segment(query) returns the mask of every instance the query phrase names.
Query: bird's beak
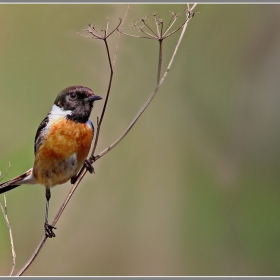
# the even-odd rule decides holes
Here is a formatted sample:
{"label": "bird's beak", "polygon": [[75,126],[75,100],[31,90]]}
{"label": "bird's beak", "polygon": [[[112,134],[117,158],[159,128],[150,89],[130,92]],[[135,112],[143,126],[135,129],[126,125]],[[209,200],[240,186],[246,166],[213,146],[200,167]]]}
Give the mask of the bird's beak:
{"label": "bird's beak", "polygon": [[97,100],[101,100],[102,98],[102,97],[94,94],[92,95],[87,98],[86,97],[86,101],[92,101],[92,102]]}

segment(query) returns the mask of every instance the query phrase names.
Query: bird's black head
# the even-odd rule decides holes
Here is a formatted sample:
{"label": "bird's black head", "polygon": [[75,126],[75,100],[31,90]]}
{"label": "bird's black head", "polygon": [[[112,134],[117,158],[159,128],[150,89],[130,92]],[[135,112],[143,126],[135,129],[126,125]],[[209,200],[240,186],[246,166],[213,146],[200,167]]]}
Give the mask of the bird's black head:
{"label": "bird's black head", "polygon": [[83,123],[87,122],[90,116],[91,111],[93,107],[93,101],[103,99],[99,96],[94,94],[92,90],[86,87],[80,86],[70,86],[61,91],[58,95],[54,103],[63,110],[72,112],[67,117],[67,118],[77,122]]}

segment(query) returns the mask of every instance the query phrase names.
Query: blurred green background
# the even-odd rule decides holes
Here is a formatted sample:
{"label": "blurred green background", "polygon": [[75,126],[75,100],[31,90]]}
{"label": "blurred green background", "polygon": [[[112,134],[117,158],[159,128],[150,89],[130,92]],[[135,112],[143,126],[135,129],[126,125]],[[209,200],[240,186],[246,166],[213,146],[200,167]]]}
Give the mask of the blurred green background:
{"label": "blurred green background", "polygon": [[[172,68],[160,91],[148,109],[125,139],[114,149],[95,164],[96,175],[87,175],[74,195],[57,225],[56,238],[48,241],[38,257],[25,275],[267,275],[280,275],[280,188],[279,184],[280,98],[280,34],[278,28],[280,24],[280,5],[259,5],[199,4],[196,8],[197,13],[190,23]],[[10,161],[12,167],[5,179],[11,178],[30,168],[33,163],[33,141],[38,126],[48,112],[58,92],[69,85],[80,84],[92,88],[98,95],[105,96],[109,74],[108,63],[103,43],[78,35],[90,22],[100,29],[105,28],[108,16],[111,29],[124,15],[128,5],[121,4],[29,5],[16,5],[2,4],[0,8],[0,109],[0,169],[4,174]],[[156,79],[158,45],[156,41],[132,38],[115,34],[109,41],[112,54],[118,41],[118,52],[111,95],[101,134],[98,151],[102,151],[122,133],[154,88]],[[43,236],[43,225],[45,206],[45,192],[42,186],[32,185],[22,187],[7,193],[8,213],[13,232],[17,259],[17,272],[28,259]],[[124,25],[124,32],[137,34],[133,26],[133,20],[156,11],[167,25],[171,12],[181,13],[177,23],[183,22],[186,5],[166,5],[136,4],[130,5]],[[0,215],[0,275],[8,275],[12,264],[8,233],[3,217]],[[70,189],[69,183],[53,189],[50,210],[51,221]],[[167,63],[180,33],[164,41],[164,67]],[[95,124],[104,100],[97,103],[91,118]]]}

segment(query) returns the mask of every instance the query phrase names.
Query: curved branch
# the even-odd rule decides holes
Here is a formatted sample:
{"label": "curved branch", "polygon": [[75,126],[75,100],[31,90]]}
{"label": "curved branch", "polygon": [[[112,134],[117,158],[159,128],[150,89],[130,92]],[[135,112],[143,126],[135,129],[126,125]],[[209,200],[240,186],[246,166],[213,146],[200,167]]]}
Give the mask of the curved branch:
{"label": "curved branch", "polygon": [[10,274],[11,277],[13,275],[16,263],[16,254],[15,252],[13,238],[12,231],[8,217],[7,212],[7,204],[6,197],[4,194],[4,206],[3,208],[1,201],[0,203],[0,207],[2,211],[9,233],[12,256],[12,260],[13,264]]}
{"label": "curved branch", "polygon": [[[163,76],[159,82],[159,79],[156,87],[153,92],[144,104],[130,124],[127,128],[116,141],[107,148],[101,152],[97,156],[93,156],[97,145],[97,141],[95,141],[92,154],[91,152],[90,161],[95,161],[99,159],[106,154],[118,144],[128,133],[149,105],[157,93],[159,89],[164,81],[168,73],[176,55],[184,34],[189,21],[190,21],[191,17],[189,17],[184,26],[172,56]],[[56,215],[52,223],[53,226],[55,226],[74,192],[83,178],[87,171],[86,167],[83,167],[79,173],[75,183],[70,191]],[[31,264],[34,260],[47,240],[47,236],[44,236],[36,249],[28,261],[25,265],[19,272],[17,275],[18,276],[22,275]],[[111,72],[110,79],[108,88],[106,98],[100,120],[98,123],[97,133],[96,137],[98,137],[100,130],[100,126],[102,122],[106,107],[110,91],[112,81],[113,71],[112,63],[109,57],[109,61]],[[110,58],[107,42],[105,37],[104,40],[107,52]],[[197,4],[194,4],[189,10],[188,8],[188,13],[191,13]]]}
{"label": "curved branch", "polygon": [[[109,62],[111,73],[106,97],[101,116],[100,121],[98,121],[97,133],[95,139],[94,146],[90,157],[90,161],[93,162],[94,157],[93,156],[95,150],[98,142],[98,139],[100,131],[101,124],[104,116],[108,100],[112,81],[113,75],[113,69],[110,56],[109,49],[107,41],[108,35],[107,38],[105,33],[105,37],[104,36],[103,40],[105,44]],[[55,226],[60,217],[73,194],[86,173],[88,171],[86,167],[84,166],[79,172],[76,179],[75,183],[68,194],[62,205],[58,211],[51,225]],[[47,238],[48,237],[44,236],[36,249],[30,258],[24,266],[18,273],[17,276],[21,276],[32,263],[37,256],[47,239]]]}
{"label": "curved branch", "polygon": [[[101,158],[102,157],[115,147],[128,133],[132,128],[137,121],[149,105],[157,93],[159,89],[164,81],[172,65],[185,32],[188,24],[191,19],[191,17],[189,17],[186,22],[185,22],[180,36],[169,63],[167,67],[163,76],[156,87],[153,92],[134,118],[125,131],[121,134],[119,138],[109,146],[97,155],[95,157],[95,161]],[[189,10],[188,8],[188,13],[192,12],[196,6],[196,2]]]}

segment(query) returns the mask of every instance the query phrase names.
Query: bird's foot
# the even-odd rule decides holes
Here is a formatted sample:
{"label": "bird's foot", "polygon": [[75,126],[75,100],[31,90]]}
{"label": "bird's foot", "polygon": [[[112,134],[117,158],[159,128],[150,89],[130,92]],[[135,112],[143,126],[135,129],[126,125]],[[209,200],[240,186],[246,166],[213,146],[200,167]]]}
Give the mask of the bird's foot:
{"label": "bird's foot", "polygon": [[94,173],[95,173],[94,168],[91,162],[87,159],[86,159],[84,163],[84,165],[91,174]]}
{"label": "bird's foot", "polygon": [[55,237],[55,232],[54,234],[53,229],[55,229],[57,228],[51,225],[46,222],[45,222],[44,226],[45,230],[45,233],[46,237],[50,238]]}
{"label": "bird's foot", "polygon": [[[86,159],[84,163],[84,165],[88,171],[92,174],[93,173],[95,173],[94,168],[91,162],[89,161],[91,160]],[[81,170],[79,173],[71,177],[71,184],[75,184],[78,177],[79,177]]]}

